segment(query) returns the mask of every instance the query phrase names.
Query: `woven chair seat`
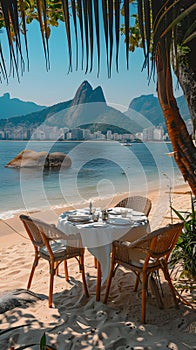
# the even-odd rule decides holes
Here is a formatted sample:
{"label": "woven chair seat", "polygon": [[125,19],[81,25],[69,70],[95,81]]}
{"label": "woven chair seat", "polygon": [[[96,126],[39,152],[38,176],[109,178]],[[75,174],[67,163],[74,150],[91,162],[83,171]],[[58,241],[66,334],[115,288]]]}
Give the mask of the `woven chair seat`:
{"label": "woven chair seat", "polygon": [[[67,246],[66,243],[66,241],[62,240],[60,241],[54,241],[50,242],[50,246],[54,256],[54,261],[59,261],[64,259],[68,259],[72,257],[79,256],[81,255],[81,248]],[[43,247],[39,249],[39,253],[41,257],[49,261],[50,259],[50,255],[46,247]]]}

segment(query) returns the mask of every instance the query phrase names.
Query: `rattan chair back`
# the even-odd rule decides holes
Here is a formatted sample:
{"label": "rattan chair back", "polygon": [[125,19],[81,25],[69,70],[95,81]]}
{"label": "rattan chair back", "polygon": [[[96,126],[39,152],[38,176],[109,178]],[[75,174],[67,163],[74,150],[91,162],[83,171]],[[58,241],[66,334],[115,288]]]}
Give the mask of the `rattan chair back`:
{"label": "rattan chair back", "polygon": [[34,260],[29,279],[27,289],[30,289],[31,284],[35,270],[41,257],[49,262],[50,270],[50,278],[49,301],[49,307],[53,306],[52,305],[52,301],[53,285],[54,274],[57,272],[58,266],[64,260],[64,267],[66,280],[68,281],[68,277],[67,260],[71,258],[76,258],[79,264],[79,268],[82,273],[82,276],[85,294],[88,296],[88,291],[87,289],[84,271],[84,248],[82,247],[81,238],[79,234],[73,235],[67,235],[61,232],[55,225],[47,223],[41,220],[22,214],[20,218],[23,223],[25,228],[34,247],[35,253]]}
{"label": "rattan chair back", "polygon": [[142,274],[142,322],[145,323],[146,296],[148,276],[153,272],[162,269],[169,286],[176,306],[177,304],[176,294],[168,270],[168,259],[174,247],[183,228],[184,223],[179,222],[175,224],[171,224],[153,231],[133,242],[129,242],[117,241],[113,242],[113,247],[111,259],[111,268],[107,283],[104,301],[106,304],[109,293],[112,278],[117,267],[120,265],[135,272],[137,276],[134,291],[136,291],[138,286],[140,274]]}
{"label": "rattan chair back", "polygon": [[152,206],[151,200],[148,198],[141,196],[137,195],[139,196],[134,196],[128,197],[122,200],[115,205],[115,207],[123,207],[130,208],[134,210],[142,212],[147,216],[148,216]]}

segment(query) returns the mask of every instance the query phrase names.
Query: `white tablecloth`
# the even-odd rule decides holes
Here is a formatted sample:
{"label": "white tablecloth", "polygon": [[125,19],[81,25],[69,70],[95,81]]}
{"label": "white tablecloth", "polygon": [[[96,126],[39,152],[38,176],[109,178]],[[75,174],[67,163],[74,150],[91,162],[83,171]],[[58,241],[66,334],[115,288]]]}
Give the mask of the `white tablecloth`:
{"label": "white tablecloth", "polygon": [[[71,211],[63,213],[59,217],[57,225],[58,229],[68,235],[71,234],[78,234],[79,231],[81,237],[83,246],[87,248],[91,253],[93,255],[97,258],[101,265],[102,275],[102,283],[106,280],[109,272],[110,264],[110,257],[111,245],[114,240],[122,239],[122,237],[126,235],[126,240],[133,241],[146,234],[150,230],[148,221],[146,217],[142,213],[134,212],[130,209],[126,209],[126,218],[122,218],[123,212],[123,208],[115,208],[111,210],[111,214],[109,214],[109,218],[105,223],[100,218],[98,222],[87,222],[89,223],[73,222],[68,220],[69,215],[87,214],[89,210],[85,209],[75,211]],[[112,214],[112,210],[116,212],[116,216]],[[119,211],[122,213],[119,216]]]}

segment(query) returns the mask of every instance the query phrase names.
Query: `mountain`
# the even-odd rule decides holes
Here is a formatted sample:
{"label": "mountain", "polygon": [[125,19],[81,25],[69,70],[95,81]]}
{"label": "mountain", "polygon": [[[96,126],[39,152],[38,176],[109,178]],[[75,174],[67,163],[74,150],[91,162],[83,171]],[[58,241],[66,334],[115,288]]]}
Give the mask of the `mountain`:
{"label": "mountain", "polygon": [[13,117],[15,116],[19,116],[34,112],[39,111],[45,108],[47,107],[45,106],[41,106],[36,104],[32,102],[26,102],[16,98],[10,98],[10,93],[6,93],[2,96],[0,96],[0,119]]}
{"label": "mountain", "polygon": [[[105,97],[102,88],[99,86],[94,89],[92,87],[86,80],[79,87],[73,99],[53,105],[53,106],[45,108],[40,111],[27,114],[22,116],[5,119],[0,119],[0,128],[8,127],[12,128],[18,126],[24,126],[29,128],[33,127],[34,128],[44,123],[45,126],[51,126],[61,128],[67,128],[71,129],[90,124],[97,123],[108,124],[108,129],[112,126],[121,128],[133,133],[141,131],[145,128],[152,126],[152,124],[156,126],[160,124],[165,125],[163,115],[159,103],[158,98],[152,95],[143,95],[132,100],[126,113],[123,113],[107,105]],[[177,99],[178,105],[185,120],[189,119],[190,117],[184,97],[182,96]]]}
{"label": "mountain", "polygon": [[[13,127],[17,126],[36,127],[43,123],[47,126],[68,127],[69,129],[92,123],[100,123],[109,124],[123,128],[129,132],[134,132],[135,129],[130,122],[130,118],[114,108],[107,106],[102,88],[99,86],[94,89],[92,87],[86,80],[79,87],[73,99],[68,101],[59,103],[50,107],[48,107],[38,112],[31,113],[23,116],[11,118],[4,120],[0,120],[0,127]],[[134,115],[138,113],[134,111]]]}
{"label": "mountain", "polygon": [[[148,124],[148,121],[154,125],[156,126],[160,124],[166,125],[165,124],[164,117],[157,97],[156,97],[152,94],[148,94],[150,95],[143,95],[139,97],[133,99],[130,104],[129,107],[128,112],[127,110],[126,115],[128,115],[130,111],[134,110],[138,112],[143,115],[147,119],[146,123]],[[191,118],[189,112],[186,101],[184,97],[185,96],[181,96],[176,99],[180,112],[182,116],[185,121]]]}

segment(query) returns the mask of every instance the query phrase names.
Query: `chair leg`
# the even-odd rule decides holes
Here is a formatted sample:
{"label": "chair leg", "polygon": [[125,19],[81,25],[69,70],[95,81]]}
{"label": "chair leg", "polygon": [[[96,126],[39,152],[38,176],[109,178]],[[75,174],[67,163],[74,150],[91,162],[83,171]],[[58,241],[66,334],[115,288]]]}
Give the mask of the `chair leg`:
{"label": "chair leg", "polygon": [[139,274],[140,273],[136,274],[136,279],[133,291],[136,292],[138,288],[139,282]]}
{"label": "chair leg", "polygon": [[48,299],[49,308],[53,307],[52,306],[53,291],[54,277],[55,274],[54,261],[50,261],[50,279],[49,294],[49,301]]}
{"label": "chair leg", "polygon": [[55,273],[57,277],[59,274],[59,269],[58,260],[55,264]]}
{"label": "chair leg", "polygon": [[94,257],[94,267],[97,268],[97,259],[98,258]]}
{"label": "chair leg", "polygon": [[39,260],[38,254],[35,254],[34,262],[33,263],[29,278],[27,286],[27,289],[30,289],[32,281],[34,274],[36,266],[37,267]]}
{"label": "chair leg", "polygon": [[100,301],[100,297],[101,283],[101,266],[99,261],[97,261],[97,275],[96,290],[96,301]]}
{"label": "chair leg", "polygon": [[84,291],[86,297],[90,297],[89,296],[87,285],[85,276],[84,263],[84,256],[81,256],[80,259],[80,270],[82,274],[83,285]]}
{"label": "chair leg", "polygon": [[64,266],[65,278],[67,282],[69,281],[68,268],[67,264],[67,260],[64,260]]}
{"label": "chair leg", "polygon": [[110,288],[113,275],[115,263],[114,264],[114,260],[112,260],[111,263],[110,271],[106,286],[106,290],[104,298],[103,303],[106,304],[108,299]]}
{"label": "chair leg", "polygon": [[147,272],[145,271],[143,271],[142,276],[142,318],[141,322],[144,323],[145,323],[146,309],[146,299],[147,283]]}

